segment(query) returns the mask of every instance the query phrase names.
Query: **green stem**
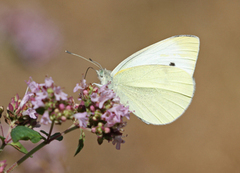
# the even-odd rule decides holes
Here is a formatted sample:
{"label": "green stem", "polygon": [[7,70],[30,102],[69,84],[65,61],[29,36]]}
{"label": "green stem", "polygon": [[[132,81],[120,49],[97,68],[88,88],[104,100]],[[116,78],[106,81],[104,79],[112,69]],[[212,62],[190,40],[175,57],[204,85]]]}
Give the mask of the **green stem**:
{"label": "green stem", "polygon": [[37,151],[49,143],[45,143],[47,142],[45,141],[41,143],[25,155],[19,160],[12,165],[6,172],[7,173],[11,172],[12,171],[23,162],[33,154]]}
{"label": "green stem", "polygon": [[47,138],[47,142],[49,140],[53,129],[54,123],[54,121],[52,121],[52,122],[49,133]]}
{"label": "green stem", "polygon": [[50,136],[49,139],[41,143],[25,155],[19,160],[12,165],[6,172],[6,173],[10,173],[12,171],[28,158],[32,155],[37,151],[43,147],[48,144],[52,141],[63,135],[64,135],[74,130],[79,128],[80,127],[73,125],[75,126],[72,126],[64,131],[58,135],[55,136],[51,138]]}

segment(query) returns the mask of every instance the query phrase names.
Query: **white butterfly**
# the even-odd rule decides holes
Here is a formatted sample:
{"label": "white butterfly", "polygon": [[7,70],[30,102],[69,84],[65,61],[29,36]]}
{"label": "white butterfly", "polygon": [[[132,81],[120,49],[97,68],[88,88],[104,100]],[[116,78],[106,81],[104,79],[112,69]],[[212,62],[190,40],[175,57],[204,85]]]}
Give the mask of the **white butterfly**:
{"label": "white butterfly", "polygon": [[97,71],[102,86],[110,81],[109,87],[120,97],[120,101],[122,104],[129,105],[129,109],[138,117],[147,124],[159,125],[171,123],[183,114],[191,102],[195,88],[195,83],[193,76],[198,55],[200,42],[198,37],[190,35],[181,35],[177,36],[174,36],[147,47],[135,53],[120,63],[112,72],[105,69],[101,69]]}
{"label": "white butterfly", "polygon": [[[97,71],[102,86],[110,82],[109,88],[113,90],[120,98],[121,104],[129,105],[129,109],[144,122],[148,124],[160,125],[167,124],[172,122],[182,115],[189,105],[191,103],[195,88],[195,83],[193,76],[198,55],[200,42],[198,37],[190,35],[177,35],[156,43],[141,50],[135,53],[120,63],[112,72],[101,67],[98,63],[93,63],[101,68],[101,69]],[[91,59],[90,62],[94,62]]]}

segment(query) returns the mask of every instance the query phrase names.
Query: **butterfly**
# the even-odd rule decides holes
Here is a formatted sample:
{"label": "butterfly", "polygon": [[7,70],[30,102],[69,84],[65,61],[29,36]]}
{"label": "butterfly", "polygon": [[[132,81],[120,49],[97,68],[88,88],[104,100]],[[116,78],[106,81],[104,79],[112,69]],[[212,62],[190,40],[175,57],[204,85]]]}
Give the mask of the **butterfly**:
{"label": "butterfly", "polygon": [[144,122],[148,124],[159,125],[167,124],[172,122],[182,115],[191,103],[195,89],[195,83],[193,76],[199,51],[200,42],[198,36],[188,35],[177,35],[161,41],[147,47],[133,54],[124,60],[112,71],[111,71],[102,68],[97,71],[102,86],[110,82],[108,87],[114,91],[120,98],[120,102],[125,105],[128,105],[131,111]]}
{"label": "butterfly", "polygon": [[[98,63],[80,56],[82,58],[98,66],[101,70],[96,70],[101,83],[98,87],[109,83],[108,87],[113,90],[120,99],[120,102],[125,105],[128,105],[130,110],[139,118],[144,122],[148,124],[158,125],[169,124],[181,116],[191,103],[195,89],[195,82],[193,76],[199,51],[200,41],[197,36],[189,35],[178,35],[166,39],[149,46],[133,54],[124,60],[112,71],[102,68],[100,64]],[[77,55],[67,51],[66,52],[75,55]]]}

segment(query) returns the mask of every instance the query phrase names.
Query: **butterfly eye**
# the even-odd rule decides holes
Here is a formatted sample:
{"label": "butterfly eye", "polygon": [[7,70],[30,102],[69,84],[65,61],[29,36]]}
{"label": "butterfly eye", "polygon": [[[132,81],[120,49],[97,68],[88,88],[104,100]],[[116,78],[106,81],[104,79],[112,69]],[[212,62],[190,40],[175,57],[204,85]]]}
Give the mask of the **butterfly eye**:
{"label": "butterfly eye", "polygon": [[175,66],[175,63],[171,62],[170,62],[169,66]]}

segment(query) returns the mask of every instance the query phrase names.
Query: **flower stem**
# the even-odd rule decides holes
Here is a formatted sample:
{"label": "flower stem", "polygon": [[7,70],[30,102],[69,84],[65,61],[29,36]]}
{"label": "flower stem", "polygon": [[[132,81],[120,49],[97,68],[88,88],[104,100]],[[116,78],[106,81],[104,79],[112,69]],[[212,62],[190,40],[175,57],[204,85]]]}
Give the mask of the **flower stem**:
{"label": "flower stem", "polygon": [[49,140],[53,129],[54,123],[54,122],[53,120],[49,131],[49,133],[47,138],[47,142]]}
{"label": "flower stem", "polygon": [[53,137],[51,138],[50,136],[48,140],[44,141],[34,148],[29,152],[25,155],[19,160],[12,165],[6,172],[6,173],[10,173],[12,171],[28,158],[33,154],[43,147],[48,144],[52,141],[63,135],[64,135],[74,130],[79,128],[80,127],[74,125],[72,126],[61,133],[60,134]]}
{"label": "flower stem", "polygon": [[40,144],[25,155],[19,160],[12,165],[6,172],[7,173],[11,172],[12,171],[23,162],[28,158],[34,153],[49,143],[45,143],[47,142],[45,141],[41,143]]}

